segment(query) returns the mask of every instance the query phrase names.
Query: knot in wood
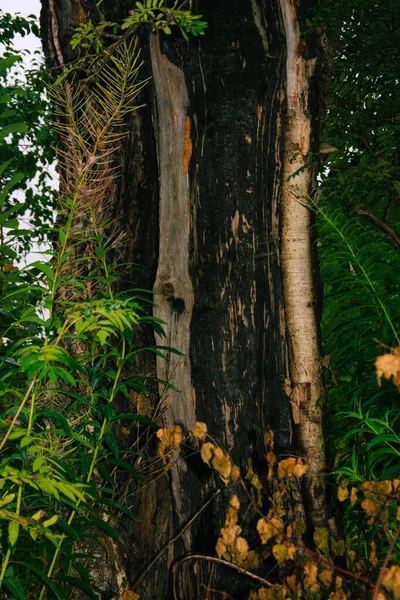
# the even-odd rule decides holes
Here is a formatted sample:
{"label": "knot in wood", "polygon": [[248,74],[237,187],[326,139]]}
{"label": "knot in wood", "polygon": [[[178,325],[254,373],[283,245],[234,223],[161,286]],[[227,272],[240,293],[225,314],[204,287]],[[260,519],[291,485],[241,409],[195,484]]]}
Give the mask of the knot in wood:
{"label": "knot in wood", "polygon": [[163,296],[167,297],[171,297],[174,296],[175,292],[174,286],[171,283],[167,282],[169,283],[164,283],[162,286],[162,292]]}

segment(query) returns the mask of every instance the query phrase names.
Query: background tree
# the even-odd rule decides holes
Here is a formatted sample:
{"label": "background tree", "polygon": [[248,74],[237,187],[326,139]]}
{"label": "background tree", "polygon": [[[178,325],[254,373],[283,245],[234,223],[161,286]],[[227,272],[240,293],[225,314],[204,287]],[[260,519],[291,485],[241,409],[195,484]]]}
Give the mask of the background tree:
{"label": "background tree", "polygon": [[[213,6],[199,1],[193,9],[203,14],[208,26],[206,36],[189,44],[178,35],[158,35],[142,24],[138,31],[144,60],[143,77],[153,77],[143,93],[144,107],[127,121],[129,134],[119,150],[118,162],[124,167],[119,184],[110,190],[109,202],[126,235],[126,259],[144,266],[140,273],[132,272],[123,284],[153,289],[157,296],[155,315],[165,321],[167,344],[183,353],[183,358],[173,356],[138,366],[146,373],[171,382],[177,389],[169,389],[163,411],[163,427],[178,424],[191,429],[197,420],[207,422],[209,430],[244,471],[249,457],[257,468],[265,459],[264,432],[272,426],[279,455],[300,454],[309,465],[302,491],[293,494],[310,530],[327,522],[321,403],[316,403],[323,393],[309,212],[299,201],[293,183],[307,194],[313,183],[311,170],[305,167],[308,153],[318,151],[320,105],[318,87],[321,52],[316,35],[307,31],[306,18],[313,18],[314,3],[283,0],[266,5],[255,0],[247,4],[222,0]],[[114,575],[134,581],[157,550],[185,526],[212,495],[215,483],[192,448],[164,476],[136,491],[138,525],[125,541],[125,558]],[[124,2],[104,3],[43,0],[41,28],[48,66],[60,71],[77,56],[70,43],[75,27],[86,23],[123,22],[130,7]],[[204,514],[171,543],[154,568],[149,569],[138,590],[143,598],[166,597],[170,561],[189,552],[213,552],[217,533],[224,522],[227,497],[222,492]],[[183,567],[180,586],[183,598],[199,598],[208,574],[201,565]],[[243,596],[249,586],[223,571],[217,573],[221,589]],[[158,400],[155,393],[153,398],[135,397],[136,410],[151,415]],[[90,86],[96,75],[96,66],[77,75]],[[165,399],[164,386],[160,386],[161,400]]]}
{"label": "background tree", "polygon": [[[398,188],[400,127],[399,123],[400,95],[398,91],[400,16],[396,3],[388,1],[383,9],[373,2],[349,2],[320,3],[316,25],[324,25],[327,34],[336,37],[333,81],[322,140],[338,150],[329,157],[329,169],[323,176],[317,226],[320,242],[321,273],[325,288],[324,296],[323,336],[325,353],[331,357],[327,378],[328,386],[327,400],[330,426],[329,445],[329,464],[345,477],[353,481],[392,479],[399,475],[400,435],[398,414],[398,396],[394,387],[385,383],[379,387],[373,368],[376,356],[399,345],[399,192]],[[367,560],[372,540],[385,552],[394,534],[394,527],[361,529],[357,511],[346,511],[344,527],[350,545],[362,552]]]}

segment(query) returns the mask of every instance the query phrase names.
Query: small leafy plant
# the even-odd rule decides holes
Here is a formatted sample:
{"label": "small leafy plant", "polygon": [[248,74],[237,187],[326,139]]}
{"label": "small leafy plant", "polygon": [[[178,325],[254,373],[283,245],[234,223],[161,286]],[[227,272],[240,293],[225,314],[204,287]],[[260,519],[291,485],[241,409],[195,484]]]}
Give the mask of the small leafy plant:
{"label": "small leafy plant", "polygon": [[181,10],[176,0],[171,8],[167,6],[165,0],[149,0],[144,4],[137,2],[134,10],[130,10],[129,14],[121,24],[113,22],[102,22],[95,25],[91,20],[81,24],[76,28],[71,40],[71,48],[76,49],[83,49],[87,57],[87,53],[93,50],[95,54],[111,50],[104,47],[104,42],[108,39],[116,39],[115,45],[119,43],[119,37],[118,32],[123,31],[125,36],[133,33],[140,24],[148,24],[153,32],[160,31],[170,36],[174,27],[178,28],[184,39],[188,41],[190,36],[197,37],[206,33],[207,22],[202,20],[202,15],[193,14],[191,10]]}

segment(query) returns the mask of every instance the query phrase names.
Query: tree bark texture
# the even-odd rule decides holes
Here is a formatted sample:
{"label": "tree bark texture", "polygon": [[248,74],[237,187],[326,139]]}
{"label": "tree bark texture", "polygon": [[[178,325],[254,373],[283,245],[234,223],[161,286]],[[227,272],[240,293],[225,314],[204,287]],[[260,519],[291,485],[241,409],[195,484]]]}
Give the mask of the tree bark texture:
{"label": "tree bark texture", "polygon": [[[171,353],[170,362],[160,359],[145,366],[178,388],[168,391],[163,427],[179,424],[187,431],[197,420],[207,422],[209,431],[245,473],[248,457],[262,475],[265,453],[262,435],[268,425],[273,428],[278,454],[302,456],[309,465],[303,492],[305,509],[310,526],[327,524],[321,406],[316,400],[323,394],[318,336],[310,214],[298,200],[299,191],[310,192],[313,174],[306,168],[295,178],[287,178],[306,165],[308,152],[318,150],[317,40],[305,34],[305,18],[312,15],[314,0],[221,0],[212,3],[201,0],[193,2],[192,12],[203,14],[208,26],[205,36],[185,42],[178,33],[171,36],[152,34],[144,26],[138,31],[144,60],[143,76],[153,77],[143,93],[144,107],[129,119],[129,133],[119,152],[122,173],[115,199],[115,214],[121,216],[127,239],[127,258],[146,267],[131,276],[134,284],[157,293],[155,315],[166,321],[166,344],[184,353],[183,358]],[[219,485],[197,455],[181,461],[166,475],[136,493],[138,521],[118,561],[119,591],[129,588],[158,550],[188,522]],[[143,600],[172,597],[169,566],[187,553],[212,554],[232,490],[224,489],[150,568],[135,589]],[[49,67],[73,59],[69,43],[74,26],[86,21],[121,21],[132,6],[123,0],[105,0],[98,7],[95,0],[42,0],[42,37]],[[211,567],[204,561],[187,561],[179,571],[176,599],[203,599]],[[215,586],[236,598],[244,598],[255,584],[223,567],[212,568]]]}

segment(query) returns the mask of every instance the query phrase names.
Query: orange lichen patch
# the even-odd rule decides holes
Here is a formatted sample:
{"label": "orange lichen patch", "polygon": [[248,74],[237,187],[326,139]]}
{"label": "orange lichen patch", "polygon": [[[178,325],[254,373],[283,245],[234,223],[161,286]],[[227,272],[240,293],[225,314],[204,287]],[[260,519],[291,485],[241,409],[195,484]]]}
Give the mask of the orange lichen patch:
{"label": "orange lichen patch", "polygon": [[268,450],[272,450],[274,446],[274,434],[272,430],[273,429],[269,429],[264,432],[264,442],[265,446]]}
{"label": "orange lichen patch", "polygon": [[304,582],[304,588],[308,591],[312,593],[316,592],[321,588],[317,580],[318,572],[318,566],[311,562],[308,562],[304,568],[304,575],[305,573]]}
{"label": "orange lichen patch", "polygon": [[350,497],[350,505],[353,506],[357,502],[358,498],[357,493],[357,489],[356,487],[352,487]]}
{"label": "orange lichen patch", "polygon": [[197,402],[196,397],[196,391],[194,387],[192,386],[191,390],[192,394],[192,402],[194,411],[196,411]]}
{"label": "orange lichen patch", "polygon": [[275,544],[272,548],[272,553],[275,559],[277,560],[278,564],[283,564],[287,560],[293,560],[295,554],[297,549],[292,543],[288,542],[283,542],[285,543],[281,543]]}
{"label": "orange lichen patch", "polygon": [[326,570],[319,574],[319,579],[325,588],[328,588],[332,586],[333,571],[326,569],[328,570]]}
{"label": "orange lichen patch", "polygon": [[234,465],[232,468],[231,476],[231,480],[235,483],[239,480],[241,474],[240,469],[238,466]]}
{"label": "orange lichen patch", "polygon": [[390,495],[393,490],[392,482],[388,480],[384,480],[379,482],[364,482],[360,487],[361,491],[364,492],[365,499],[361,503],[361,507],[370,519],[369,523],[373,523],[376,516],[382,513],[387,504]]}
{"label": "orange lichen patch", "polygon": [[262,504],[261,493],[263,488],[260,480],[253,468],[251,459],[248,460],[247,472],[244,478],[249,481],[252,486],[256,489],[257,493],[257,503],[260,507]]}
{"label": "orange lichen patch", "polygon": [[192,153],[192,142],[190,134],[191,132],[191,117],[187,116],[184,129],[184,133],[183,156],[183,173],[186,177],[187,173],[188,175],[189,165]]}
{"label": "orange lichen patch", "polygon": [[345,501],[348,497],[349,496],[349,492],[347,487],[339,487],[337,492],[338,500],[341,502]]}

